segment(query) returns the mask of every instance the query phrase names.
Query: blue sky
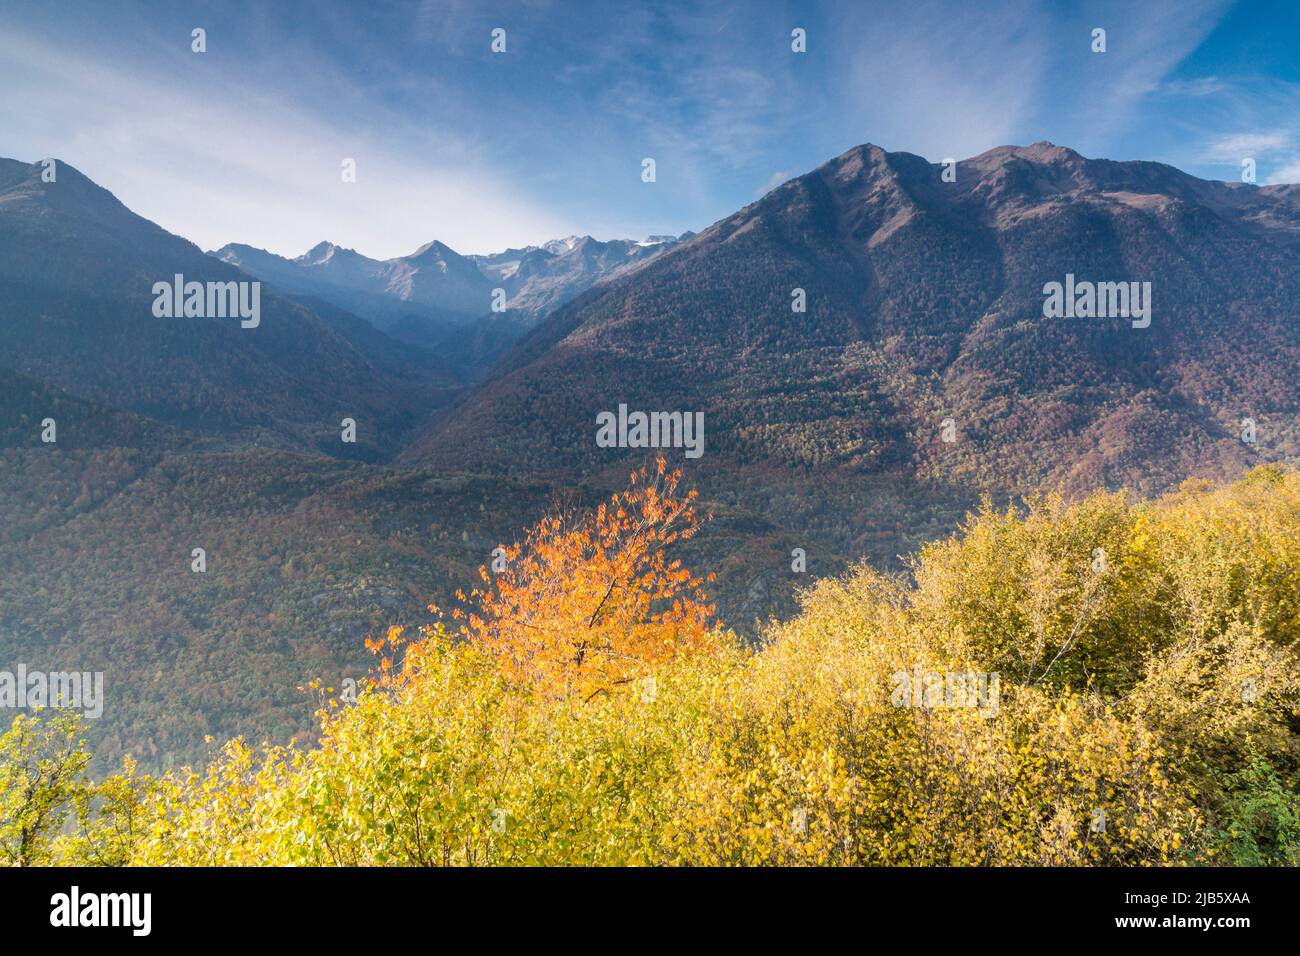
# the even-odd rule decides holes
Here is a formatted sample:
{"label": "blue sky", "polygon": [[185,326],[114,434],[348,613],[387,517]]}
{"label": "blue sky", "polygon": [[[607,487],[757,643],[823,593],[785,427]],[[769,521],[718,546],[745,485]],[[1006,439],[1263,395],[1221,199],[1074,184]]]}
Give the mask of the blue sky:
{"label": "blue sky", "polygon": [[[238,240],[293,256],[326,238],[376,257],[401,255],[434,238],[468,254],[580,233],[610,238],[699,230],[787,180],[864,141],[938,160],[967,157],[997,145],[1051,140],[1096,157],[1161,160],[1207,178],[1238,179],[1242,157],[1256,158],[1260,182],[1300,182],[1300,5],[1293,0],[1141,2],[714,2],[412,2],[68,3],[8,0],[0,8],[0,154],[29,161],[53,155],[73,164],[143,215],[207,248]],[[192,28],[207,30],[207,53],[190,52]],[[1092,28],[1107,30],[1107,53],[1090,52]],[[806,29],[808,53],[791,52],[790,32]],[[491,53],[491,30],[506,29],[506,54]],[[341,182],[340,162],[356,159],[357,182]],[[644,157],[656,160],[657,182],[640,181]]]}

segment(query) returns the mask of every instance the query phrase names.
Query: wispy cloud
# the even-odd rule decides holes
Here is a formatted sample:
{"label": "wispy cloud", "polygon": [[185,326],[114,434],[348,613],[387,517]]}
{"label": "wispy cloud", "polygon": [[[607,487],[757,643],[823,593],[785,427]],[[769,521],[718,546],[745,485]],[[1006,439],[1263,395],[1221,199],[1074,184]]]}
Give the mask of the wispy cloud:
{"label": "wispy cloud", "polygon": [[1300,158],[1295,160],[1267,174],[1265,178],[1265,184],[1289,184],[1300,183]]}
{"label": "wispy cloud", "polygon": [[1223,91],[1226,87],[1225,82],[1216,76],[1210,76],[1191,79],[1171,79],[1160,84],[1158,92],[1163,95],[1173,97],[1200,97],[1213,95]]}
{"label": "wispy cloud", "polygon": [[843,86],[835,100],[844,108],[842,128],[849,145],[869,140],[890,149],[903,149],[930,157],[967,156],[1017,138],[1040,97],[1052,59],[1047,20],[1029,3],[1012,3],[996,8],[930,2],[889,4],[881,14],[866,18],[850,4],[837,8],[845,28],[826,38],[834,56],[845,61]]}
{"label": "wispy cloud", "polygon": [[[454,0],[366,6],[321,2],[308,21],[277,3],[204,7],[210,53],[189,53],[190,13],[148,0],[113,10],[89,4],[74,24],[34,0],[10,0],[0,14],[0,105],[4,151],[28,160],[54,153],[79,166],[138,211],[207,247],[235,239],[294,254],[325,237],[376,256],[401,254],[434,237],[470,253],[575,233],[632,237],[702,228],[770,188],[864,141],[937,159],[969,156],[993,146],[1050,139],[1098,156],[1155,158],[1229,173],[1229,156],[1245,137],[1286,137],[1260,166],[1260,176],[1282,176],[1297,156],[1299,99],[1279,81],[1253,85],[1214,68],[1184,77],[1176,71],[1222,20],[1227,0],[1140,4],[1107,0],[1082,7],[1015,0],[971,5],[967,0],[854,0],[628,4],[522,2],[501,6]],[[491,55],[488,34],[496,25],[508,31],[509,54]],[[341,183],[338,164],[346,156],[358,160],[358,183]],[[1108,30],[1107,53],[1090,53],[1090,30]],[[807,53],[789,47],[793,27],[807,29]],[[657,182],[639,178],[644,156],[657,160]]]}
{"label": "wispy cloud", "polygon": [[755,192],[755,197],[760,197],[793,178],[793,174],[787,170],[781,170],[773,173]]}
{"label": "wispy cloud", "polygon": [[1179,151],[1172,160],[1180,165],[1203,168],[1207,173],[1234,180],[1239,176],[1242,160],[1249,158],[1256,160],[1258,177],[1262,183],[1295,182],[1300,164],[1300,85],[1272,78],[1256,76],[1221,77],[1215,91],[1197,99],[1176,122],[1181,136]]}
{"label": "wispy cloud", "polygon": [[[536,242],[575,231],[577,225],[521,192],[507,171],[496,168],[471,141],[459,141],[445,130],[412,130],[410,120],[371,101],[364,124],[308,112],[261,89],[201,74],[201,64],[183,66],[195,74],[182,83],[169,81],[139,66],[96,56],[86,50],[68,51],[8,28],[0,36],[0,61],[7,64],[0,90],[0,112],[7,116],[5,148],[24,160],[57,155],[107,187],[134,210],[208,249],[232,240],[251,240],[283,254],[298,254],[322,238],[335,239],[376,257],[404,254],[435,237],[465,251],[497,249],[508,239]],[[357,160],[357,182],[344,183],[340,169],[345,157]],[[322,66],[316,75],[341,79]]]}
{"label": "wispy cloud", "polygon": [[1206,157],[1209,161],[1235,163],[1246,157],[1257,157],[1275,154],[1290,147],[1291,137],[1284,129],[1270,132],[1238,133],[1222,137],[1207,144]]}

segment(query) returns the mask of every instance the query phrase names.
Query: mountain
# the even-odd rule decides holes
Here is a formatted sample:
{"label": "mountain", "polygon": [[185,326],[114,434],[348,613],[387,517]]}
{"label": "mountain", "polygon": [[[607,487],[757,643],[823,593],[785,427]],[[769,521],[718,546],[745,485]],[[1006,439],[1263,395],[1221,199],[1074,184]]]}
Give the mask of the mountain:
{"label": "mountain", "polygon": [[[792,613],[794,589],[864,554],[883,566],[953,528],[979,497],[1124,484],[1146,493],[1196,474],[1233,476],[1255,461],[1295,459],[1300,451],[1300,189],[1203,182],[1162,164],[1095,161],[1050,144],[1000,148],[956,165],[956,183],[920,157],[860,146],[681,242],[600,243],[583,236],[489,257],[461,257],[437,243],[386,265],[326,244],[293,261],[228,246],[219,260],[137,216],[67,165],[46,185],[37,166],[0,161],[0,656],[36,667],[105,670],[110,705],[92,730],[106,763],[129,751],[150,766],[204,756],[203,734],[281,740],[310,726],[313,702],[295,689],[301,681],[359,676],[373,663],[360,641],[390,624],[425,624],[427,601],[446,606],[493,552],[550,509],[593,505],[651,450],[597,447],[596,415],[619,409],[704,413],[703,456],[670,452],[715,518],[687,547],[688,565],[715,573],[721,619],[743,630],[757,618]],[[265,281],[257,329],[229,319],[156,319],[151,286],[179,271],[191,280]],[[424,327],[428,350],[395,337],[403,322],[425,323],[441,277],[472,283],[466,267],[515,298],[575,295],[538,320],[518,309]],[[1140,329],[1128,318],[1044,319],[1044,286],[1070,274],[1080,281],[1151,281],[1151,325]],[[376,297],[409,304],[385,331],[335,290],[378,273]],[[338,421],[354,416],[363,445],[351,456],[340,449]],[[56,419],[58,442],[41,442],[44,419]],[[206,549],[207,571],[192,570],[192,548]],[[794,549],[807,551],[807,575],[791,567]],[[1256,442],[1242,442],[1242,418],[1253,418]]]}
{"label": "mountain", "polygon": [[[79,440],[76,408],[58,404],[59,444],[39,443],[39,420],[0,440],[0,658],[41,670],[103,671],[108,700],[104,715],[87,728],[103,770],[113,770],[127,752],[150,768],[209,757],[204,735],[283,741],[310,727],[317,699],[301,690],[313,678],[337,688],[343,678],[362,679],[376,665],[363,640],[397,624],[414,629],[430,621],[427,604],[455,607],[454,592],[480,583],[476,571],[550,507],[594,505],[599,493],[495,476],[451,477],[421,469],[400,469],[280,450],[206,447],[119,421],[109,438],[121,446]],[[742,626],[772,613],[793,614],[792,586],[809,576],[788,573],[789,536],[760,517],[724,509],[685,554],[694,564],[718,569],[721,612]],[[0,403],[41,387],[0,374]],[[835,555],[809,552],[810,573],[834,573],[844,565]],[[194,572],[190,552],[205,549],[206,570]],[[40,395],[27,418],[51,406],[52,398]]]}
{"label": "mountain", "polygon": [[[0,657],[38,669],[103,671],[109,691],[104,716],[88,729],[103,771],[128,752],[150,767],[205,759],[204,734],[282,740],[310,726],[315,701],[298,688],[312,678],[362,677],[374,664],[362,640],[392,624],[423,625],[429,601],[447,606],[499,544],[512,542],[549,507],[593,505],[601,491],[497,476],[449,477],[429,469],[392,468],[376,463],[460,387],[448,363],[488,360],[525,327],[518,313],[459,330],[436,353],[396,340],[333,301],[283,289],[267,278],[256,327],[243,328],[239,318],[163,318],[154,314],[153,284],[181,273],[187,281],[248,283],[273,260],[222,262],[138,216],[64,162],[47,184],[39,166],[0,160]],[[697,562],[720,568],[719,602],[729,619],[744,623],[793,608],[792,587],[802,576],[772,571],[793,545],[783,530],[744,509],[720,509],[709,536],[692,542]],[[386,267],[390,286],[415,302],[439,275],[479,268],[437,243]],[[294,269],[370,268],[347,250],[316,248]],[[809,558],[813,573],[841,568],[839,556],[815,551]],[[341,418],[357,419],[358,445],[341,445]],[[193,548],[205,549],[203,573],[192,566]]]}
{"label": "mountain", "polygon": [[573,236],[548,242],[541,246],[507,250],[490,256],[472,256],[481,271],[505,290],[507,310],[523,311],[530,319],[539,319],[600,281],[615,277],[625,270],[646,261],[676,245],[679,239],[672,236],[653,236],[643,240],[614,240],[602,242],[588,236]]}
{"label": "mountain", "polygon": [[408,256],[380,261],[323,241],[299,257],[289,259],[245,245],[230,244],[208,254],[257,276],[287,293],[310,296],[366,318],[377,327],[407,341],[429,344],[442,334],[463,327],[491,311],[491,286],[472,261],[439,242],[428,243]]}
{"label": "mountain", "polygon": [[[21,448],[39,449],[50,444],[62,450],[113,447],[171,448],[182,442],[180,433],[169,427],[134,414],[80,399],[59,388],[53,387],[7,368],[0,367],[0,407],[4,414],[0,421],[0,449]],[[42,440],[47,419],[54,423],[49,442]]]}
{"label": "mountain", "polygon": [[[67,163],[57,162],[54,182],[43,181],[43,167],[0,158],[0,356],[15,371],[89,401],[137,413],[182,428],[256,442],[369,458],[390,454],[437,403],[427,374],[411,364],[399,379],[386,378],[364,352],[310,310],[267,287],[254,289],[252,277],[137,215]],[[155,283],[174,283],[177,274],[186,282],[233,284],[253,318],[233,314],[229,317],[160,317],[156,292]],[[347,416],[358,421],[358,442],[344,447],[339,424]]]}
{"label": "mountain", "polygon": [[[677,237],[657,236],[642,240],[598,241],[589,236],[574,237],[488,255],[461,256],[440,241],[429,242],[408,256],[380,261],[324,241],[293,260],[242,244],[229,244],[208,254],[257,276],[289,294],[326,302],[368,319],[378,328],[406,342],[419,343],[442,355],[449,349],[462,368],[482,372],[525,331],[550,312],[597,283],[653,258],[679,242]],[[494,309],[494,290],[503,290],[500,308]],[[475,343],[466,346],[467,333]]]}
{"label": "mountain", "polygon": [[[1300,187],[1209,183],[1159,163],[1093,160],[1049,143],[995,149],[956,165],[956,182],[945,181],[943,165],[869,145],[854,148],[553,313],[502,360],[498,373],[429,425],[403,456],[406,462],[485,473],[543,475],[566,481],[619,474],[647,451],[597,447],[596,415],[618,409],[704,412],[707,450],[692,467],[714,497],[744,503],[843,550],[889,559],[927,528],[942,526],[983,493],[1012,494],[1040,487],[1128,486],[1151,493],[1193,474],[1231,475],[1258,459],[1294,459],[1300,450]],[[1150,327],[1135,327],[1133,318],[1044,318],[1045,285],[1078,282],[1151,282]],[[1247,417],[1256,424],[1255,443],[1240,440]],[[807,311],[794,311],[801,289]]]}

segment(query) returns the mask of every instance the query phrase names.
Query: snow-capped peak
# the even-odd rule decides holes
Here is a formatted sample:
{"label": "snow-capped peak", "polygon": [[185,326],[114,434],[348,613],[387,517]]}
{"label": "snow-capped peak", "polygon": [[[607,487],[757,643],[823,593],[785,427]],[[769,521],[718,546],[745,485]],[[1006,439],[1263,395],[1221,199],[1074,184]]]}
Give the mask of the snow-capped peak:
{"label": "snow-capped peak", "polygon": [[542,248],[554,254],[561,255],[572,250],[589,237],[573,235],[561,239],[549,241],[543,244]]}

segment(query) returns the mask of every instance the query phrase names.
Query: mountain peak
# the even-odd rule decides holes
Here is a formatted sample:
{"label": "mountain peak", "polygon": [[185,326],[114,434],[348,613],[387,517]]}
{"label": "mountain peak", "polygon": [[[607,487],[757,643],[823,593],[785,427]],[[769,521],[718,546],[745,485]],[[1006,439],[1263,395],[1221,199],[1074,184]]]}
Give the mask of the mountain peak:
{"label": "mountain peak", "polygon": [[242,266],[246,260],[255,257],[271,257],[275,255],[266,250],[257,248],[247,244],[239,243],[227,243],[218,249],[209,251],[207,255],[236,266]]}
{"label": "mountain peak", "polygon": [[[58,204],[67,208],[77,207],[87,211],[93,210],[111,216],[122,214],[134,215],[108,190],[100,186],[73,166],[58,158],[43,159],[32,163],[0,157],[0,192],[20,192],[31,198],[38,198],[41,202]],[[47,181],[47,175],[54,175],[54,181]]]}
{"label": "mountain peak", "polygon": [[870,157],[873,159],[881,159],[888,155],[888,151],[876,144],[868,142],[854,146],[841,155],[852,155],[856,154]]}
{"label": "mountain peak", "polygon": [[842,165],[854,165],[860,167],[871,166],[888,163],[890,153],[878,145],[871,143],[865,143],[848,149],[832,162]]}
{"label": "mountain peak", "polygon": [[320,264],[330,261],[337,253],[349,251],[329,241],[321,241],[314,246],[301,256],[297,257],[295,261],[305,264]]}
{"label": "mountain peak", "polygon": [[897,180],[904,170],[917,163],[925,163],[920,157],[904,152],[890,152],[872,142],[852,147],[819,168],[814,174],[829,175],[832,179],[846,184],[860,179],[873,180],[882,177],[888,180]]}
{"label": "mountain peak", "polygon": [[1076,151],[1067,147],[1060,146],[1049,141],[1043,140],[1034,143],[1026,147],[1008,147],[1012,155],[1034,162],[1050,164],[1070,163],[1084,161],[1084,157]]}
{"label": "mountain peak", "polygon": [[559,255],[569,252],[592,241],[592,237],[588,235],[573,235],[560,239],[552,240],[543,244],[542,248],[549,252]]}
{"label": "mountain peak", "polygon": [[1051,167],[1059,170],[1072,172],[1094,167],[1097,161],[1088,159],[1073,149],[1044,140],[1026,146],[1006,145],[995,147],[964,161],[964,164],[991,171],[1005,166],[1013,160],[1041,167]]}
{"label": "mountain peak", "polygon": [[408,261],[431,260],[441,260],[449,258],[460,258],[459,254],[440,241],[434,240],[422,245],[408,256],[402,257]]}

